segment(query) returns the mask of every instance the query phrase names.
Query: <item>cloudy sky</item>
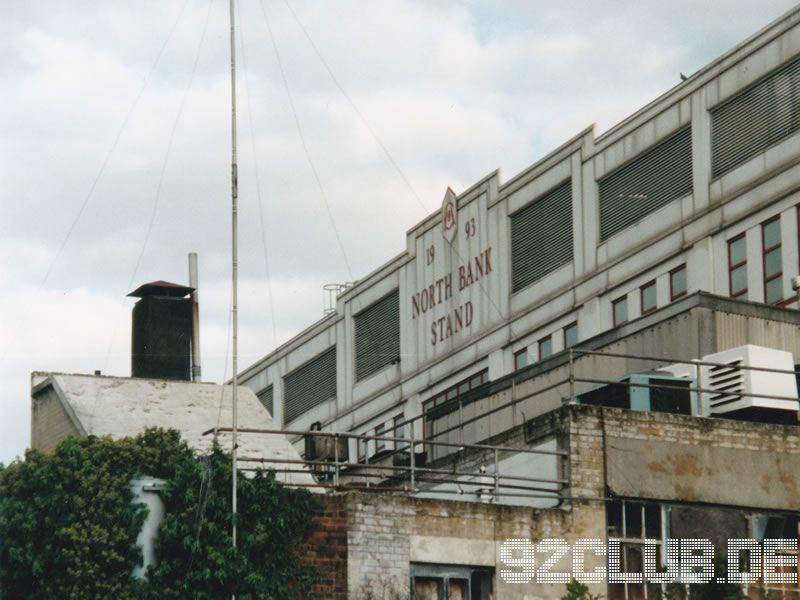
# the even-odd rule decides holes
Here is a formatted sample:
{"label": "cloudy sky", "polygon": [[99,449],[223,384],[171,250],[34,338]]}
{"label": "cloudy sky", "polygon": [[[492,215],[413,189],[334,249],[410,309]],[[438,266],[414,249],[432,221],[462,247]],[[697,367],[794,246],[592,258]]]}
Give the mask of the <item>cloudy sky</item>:
{"label": "cloudy sky", "polygon": [[[357,279],[405,249],[405,231],[438,207],[447,185],[459,192],[498,167],[506,180],[593,122],[599,134],[675,84],[791,8],[790,0],[566,0],[562,2],[451,0],[240,0],[239,109],[240,189],[240,365],[247,366],[323,315],[322,284]],[[200,269],[203,369],[206,380],[223,381],[229,316],[230,154],[227,0],[165,0],[95,1],[4,0],[0,31],[0,341],[0,463],[22,454],[29,443],[29,376],[35,370],[129,375],[130,299],[125,295],[143,282],[159,279],[187,282],[187,252],[199,252]]]}

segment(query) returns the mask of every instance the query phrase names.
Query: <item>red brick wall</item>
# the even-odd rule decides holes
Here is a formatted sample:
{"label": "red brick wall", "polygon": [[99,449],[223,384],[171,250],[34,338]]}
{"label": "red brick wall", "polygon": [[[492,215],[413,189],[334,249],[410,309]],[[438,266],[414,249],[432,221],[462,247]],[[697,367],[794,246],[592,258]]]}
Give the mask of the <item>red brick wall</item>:
{"label": "red brick wall", "polygon": [[340,496],[322,496],[323,507],[315,516],[318,526],[307,542],[298,549],[304,563],[315,567],[320,571],[321,579],[312,590],[312,597],[316,599],[337,600],[347,600],[347,519],[344,498]]}

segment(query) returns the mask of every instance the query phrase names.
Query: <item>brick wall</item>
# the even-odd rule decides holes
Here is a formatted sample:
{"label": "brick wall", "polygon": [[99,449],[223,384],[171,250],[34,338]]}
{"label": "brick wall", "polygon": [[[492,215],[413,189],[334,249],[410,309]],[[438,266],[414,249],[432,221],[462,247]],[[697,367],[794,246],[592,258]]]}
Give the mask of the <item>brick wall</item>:
{"label": "brick wall", "polygon": [[347,513],[343,496],[321,496],[323,507],[315,516],[318,526],[307,542],[298,549],[304,563],[316,567],[320,572],[322,579],[312,590],[312,597],[329,600],[345,600],[347,596],[347,564],[348,560],[347,533]]}

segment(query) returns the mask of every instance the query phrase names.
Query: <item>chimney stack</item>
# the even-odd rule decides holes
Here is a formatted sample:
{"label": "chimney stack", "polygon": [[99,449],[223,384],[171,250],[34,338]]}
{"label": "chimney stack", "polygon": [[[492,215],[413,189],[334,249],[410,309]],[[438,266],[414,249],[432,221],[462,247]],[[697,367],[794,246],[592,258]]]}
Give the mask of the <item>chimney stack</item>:
{"label": "chimney stack", "polygon": [[132,351],[131,372],[133,377],[174,379],[188,381],[192,380],[192,299],[185,297],[193,292],[193,288],[163,281],[155,281],[141,286],[127,295],[140,298],[133,307],[132,316]]}

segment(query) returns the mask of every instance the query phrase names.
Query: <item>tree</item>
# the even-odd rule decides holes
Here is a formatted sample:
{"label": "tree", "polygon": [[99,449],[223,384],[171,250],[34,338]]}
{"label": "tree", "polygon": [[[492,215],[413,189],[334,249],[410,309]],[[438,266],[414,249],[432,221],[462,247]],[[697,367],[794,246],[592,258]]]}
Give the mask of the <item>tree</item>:
{"label": "tree", "polygon": [[[301,598],[314,580],[315,570],[302,565],[295,550],[315,526],[311,517],[318,504],[308,491],[282,488],[271,473],[257,472],[253,478],[239,477],[239,545],[231,548],[230,457],[217,446],[210,456],[198,460],[176,431],[151,429],[136,437],[117,440],[92,436],[66,439],[51,453],[28,451],[25,458],[0,470],[0,587],[4,598],[52,599],[87,598],[221,598],[235,593],[241,599],[277,599]],[[138,581],[131,577],[132,568],[141,561],[141,553],[134,541],[147,513],[142,505],[134,506],[128,483],[136,475],[151,475],[168,481],[162,493],[167,511],[158,538],[159,564],[149,570],[147,579]]]}

